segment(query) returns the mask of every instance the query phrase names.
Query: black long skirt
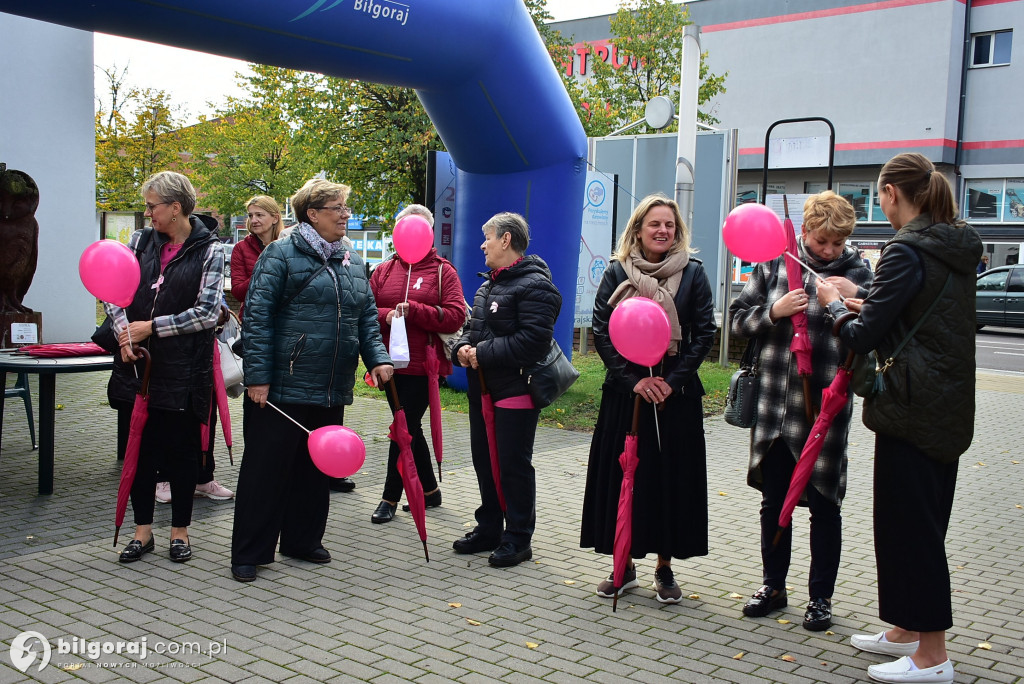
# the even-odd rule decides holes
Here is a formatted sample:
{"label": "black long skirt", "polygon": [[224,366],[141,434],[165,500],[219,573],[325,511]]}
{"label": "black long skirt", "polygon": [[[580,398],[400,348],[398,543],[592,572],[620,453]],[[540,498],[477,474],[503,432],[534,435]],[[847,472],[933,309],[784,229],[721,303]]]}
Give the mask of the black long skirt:
{"label": "black long skirt", "polygon": [[[638,464],[634,488],[631,554],[633,558],[642,558],[651,553],[674,559],[708,555],[708,520],[706,450],[703,422],[702,403],[699,397],[672,395],[658,414],[662,449],[658,449],[652,405],[641,401],[638,434]],[[598,553],[611,554],[613,550],[622,470],[618,459],[623,450],[626,433],[631,428],[635,394],[618,391],[606,384],[590,451],[581,530],[581,548],[595,548]]]}

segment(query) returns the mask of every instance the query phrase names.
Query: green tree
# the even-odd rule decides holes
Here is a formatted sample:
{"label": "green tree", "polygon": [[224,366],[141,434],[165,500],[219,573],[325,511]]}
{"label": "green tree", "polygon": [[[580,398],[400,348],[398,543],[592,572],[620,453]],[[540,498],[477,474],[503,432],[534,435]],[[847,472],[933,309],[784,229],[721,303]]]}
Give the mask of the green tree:
{"label": "green tree", "polygon": [[182,138],[189,155],[190,176],[201,196],[200,204],[225,216],[241,214],[248,198],[256,194],[270,195],[282,203],[306,180],[321,169],[316,156],[302,144],[302,139],[288,113],[287,102],[302,75],[296,71],[251,63],[251,75],[238,75],[248,95],[243,99],[229,98],[213,117],[200,117],[199,123],[182,131]]}
{"label": "green tree", "polygon": [[180,163],[180,143],[174,132],[178,126],[178,108],[171,105],[169,95],[162,90],[129,88],[125,83],[126,70],[118,71],[117,66],[103,70],[107,77],[109,102],[99,101],[96,114],[96,209],[103,211],[143,211],[144,203],[140,193],[143,182],[153,173],[162,169],[173,168]]}
{"label": "green tree", "polygon": [[[683,27],[692,23],[686,7],[671,0],[622,0],[618,11],[610,21],[612,37],[606,49],[611,53],[608,63],[603,60],[604,48],[592,45],[587,58],[589,76],[581,82],[567,72],[567,65],[572,65],[573,49],[563,41],[548,44],[556,65],[561,67],[561,74],[582,121],[588,136],[602,136],[643,118],[645,105],[653,97],[663,95],[678,102]],[[710,74],[704,51],[701,56],[698,104],[703,105],[725,90],[725,75]],[[717,123],[717,119],[708,111],[698,109],[698,120],[707,124]],[[678,125],[672,124],[665,132],[676,131]]]}

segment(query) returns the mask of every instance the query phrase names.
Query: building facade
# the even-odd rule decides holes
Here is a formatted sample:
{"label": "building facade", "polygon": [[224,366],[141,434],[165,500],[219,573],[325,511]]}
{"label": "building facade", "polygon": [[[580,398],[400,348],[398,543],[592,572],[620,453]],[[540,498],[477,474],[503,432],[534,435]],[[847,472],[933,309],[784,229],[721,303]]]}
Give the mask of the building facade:
{"label": "building facade", "polygon": [[[713,73],[727,73],[726,92],[701,107],[719,119],[719,127],[739,129],[738,194],[742,198],[761,197],[767,131],[777,120],[823,116],[835,126],[834,189],[854,203],[859,219],[855,239],[881,241],[892,234],[877,203],[875,184],[881,166],[897,152],[916,151],[930,158],[954,185],[963,217],[981,231],[992,265],[1019,261],[1024,238],[1024,126],[1017,113],[1024,110],[1024,72],[1024,0],[691,0],[687,5],[691,20],[701,27],[701,44]],[[609,15],[552,24],[577,43],[573,72],[585,78],[588,60],[598,58],[624,65],[628,57],[610,49]],[[768,175],[769,193],[820,192],[828,183],[825,167],[772,169]],[[822,123],[778,125],[771,138],[795,139],[829,135]]]}

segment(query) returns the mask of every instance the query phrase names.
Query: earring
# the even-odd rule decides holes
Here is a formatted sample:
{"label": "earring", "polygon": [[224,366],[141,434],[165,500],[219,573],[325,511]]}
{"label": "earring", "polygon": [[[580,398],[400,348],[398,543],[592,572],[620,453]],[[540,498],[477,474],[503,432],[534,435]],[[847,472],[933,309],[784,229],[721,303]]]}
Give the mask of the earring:
{"label": "earring", "polygon": [[176,222],[177,218],[178,217],[172,217],[172,222]]}

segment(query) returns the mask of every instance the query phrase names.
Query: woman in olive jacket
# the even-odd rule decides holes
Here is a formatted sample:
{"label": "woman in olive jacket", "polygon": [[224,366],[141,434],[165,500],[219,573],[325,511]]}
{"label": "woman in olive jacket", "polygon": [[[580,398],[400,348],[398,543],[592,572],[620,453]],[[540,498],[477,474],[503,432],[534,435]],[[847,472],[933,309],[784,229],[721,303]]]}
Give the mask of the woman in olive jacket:
{"label": "woman in olive jacket", "polygon": [[[536,521],[536,481],[532,463],[533,447],[540,410],[534,407],[521,369],[543,359],[549,350],[562,299],[545,262],[536,255],[523,255],[529,243],[529,226],[521,215],[501,212],[483,224],[485,240],[481,247],[490,270],[475,296],[470,328],[458,342],[452,355],[453,361],[468,369],[472,457],[481,497],[481,505],[476,511],[477,527],[452,545],[457,553],[475,553],[493,550],[488,562],[495,567],[511,567],[532,557],[531,541]],[[481,406],[480,373],[494,403],[494,426],[498,443],[501,488],[507,507],[503,514],[492,473],[486,429]]]}
{"label": "woman in olive jacket", "polygon": [[[380,334],[376,307],[362,260],[342,242],[350,212],[346,204],[349,187],[316,178],[308,182],[290,199],[297,215],[306,218],[288,236],[266,246],[254,270],[246,299],[243,326],[245,380],[247,387],[243,425],[246,447],[239,473],[232,544],[232,575],[242,583],[256,579],[256,566],[271,563],[279,536],[281,554],[316,563],[329,563],[332,557],[322,544],[329,508],[328,478],[315,467],[306,444],[308,435],[281,412],[310,430],[343,423],[345,405],[352,403],[356,369],[360,355],[379,386],[390,380],[393,368]],[[269,401],[281,411],[266,406]]]}
{"label": "woman in olive jacket", "polygon": [[[864,424],[876,433],[874,487],[874,527],[880,618],[895,628],[873,635],[852,635],[851,644],[864,651],[903,656],[894,662],[869,666],[868,673],[873,680],[887,682],[953,682],[954,671],[945,649],[945,631],[952,626],[950,583],[944,541],[950,518],[960,455],[969,448],[973,435],[975,404],[975,270],[983,248],[976,230],[959,220],[949,181],[921,154],[903,153],[884,165],[877,184],[881,208],[898,234],[884,247],[872,285],[857,319],[849,315],[832,284],[818,284],[817,298],[837,319],[836,328],[842,342],[859,354],[874,350],[885,365],[885,390],[864,400]],[[896,350],[918,323],[919,327],[900,351]]]}

